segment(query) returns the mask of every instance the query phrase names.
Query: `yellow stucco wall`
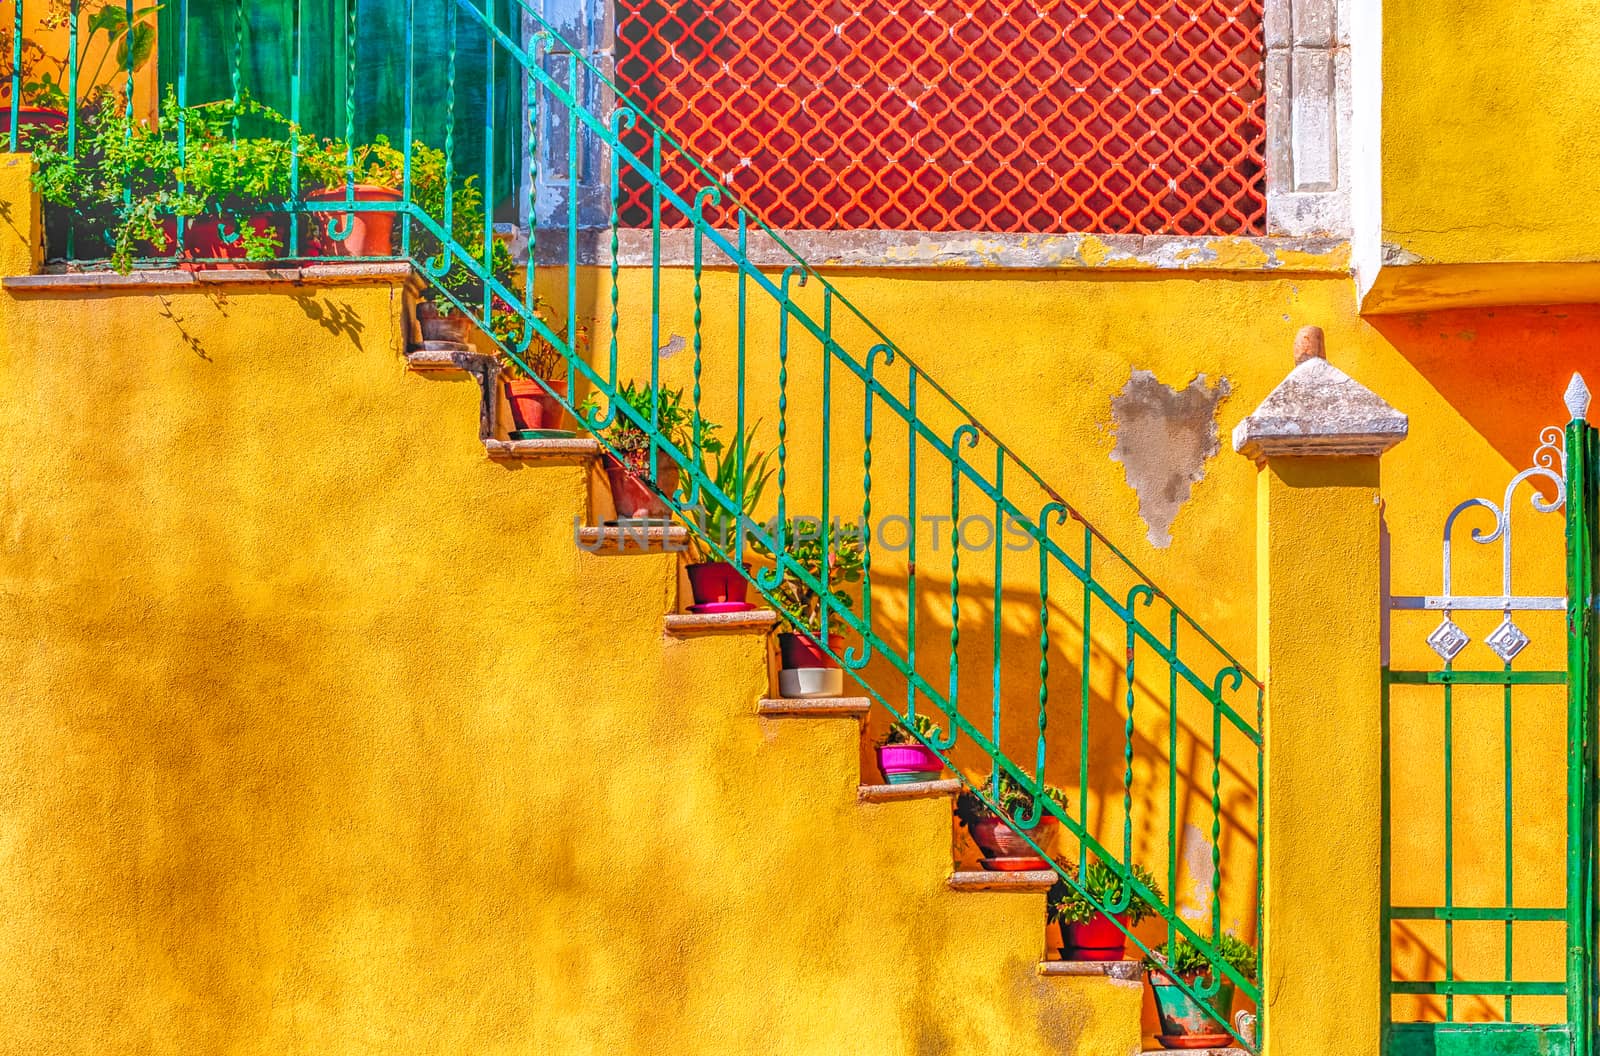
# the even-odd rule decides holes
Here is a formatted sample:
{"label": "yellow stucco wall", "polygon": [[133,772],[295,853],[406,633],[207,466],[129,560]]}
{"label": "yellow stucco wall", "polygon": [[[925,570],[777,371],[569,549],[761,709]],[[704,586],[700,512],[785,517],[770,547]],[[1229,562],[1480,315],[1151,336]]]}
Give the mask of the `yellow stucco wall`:
{"label": "yellow stucco wall", "polygon": [[[946,893],[951,831],[942,802],[861,808],[851,790],[870,765],[852,724],[756,720],[764,659],[747,638],[663,643],[659,614],[677,601],[670,561],[578,555],[569,536],[588,484],[573,468],[502,469],[482,458],[471,383],[424,380],[402,370],[397,292],[374,286],[0,297],[5,356],[5,654],[17,717],[1,763],[7,932],[5,1044],[29,1051],[507,1051],[546,1047],[712,1051],[769,1043],[781,1052],[854,1050],[868,1027],[885,1051],[1055,1051],[1075,1037],[1083,1053],[1127,1051],[1136,994],[1109,983],[1037,978],[1043,898]],[[1591,309],[1460,312],[1362,322],[1348,278],[1331,275],[847,272],[843,289],[1244,662],[1256,663],[1255,469],[1228,451],[1227,434],[1287,372],[1289,340],[1302,324],[1325,326],[1332,360],[1412,416],[1413,438],[1386,459],[1383,489],[1396,590],[1437,590],[1438,532],[1447,507],[1468,494],[1497,495],[1560,411],[1559,390],[1600,329]],[[1137,368],[1180,390],[1201,373],[1229,387],[1215,414],[1218,445],[1160,547],[1112,450],[1124,440],[1110,406]],[[1093,825],[1108,839],[1121,832],[1119,638],[1099,629],[1093,675]],[[1164,873],[1164,712],[1159,692],[1140,686],[1136,858]],[[1477,857],[1484,898],[1502,871],[1492,776],[1503,745],[1489,736],[1460,748],[1483,786],[1461,802],[1457,834]],[[729,275],[704,278],[707,413],[731,422],[733,334]],[[796,343],[790,360],[794,465],[815,457],[816,349]],[[1559,591],[1559,529],[1521,513],[1523,590]],[[1562,875],[1558,833],[1536,822],[1518,836],[1518,890],[1534,897]],[[1430,716],[1411,727],[1405,798],[1437,816],[1438,739]],[[1443,835],[1429,823],[1404,837],[1400,888],[1432,898]],[[625,374],[644,362],[646,274],[624,269],[621,350]],[[1207,827],[1208,768],[1185,712],[1183,824]],[[1224,876],[1250,875],[1249,773],[1234,781]],[[1075,692],[1062,689],[1047,776],[1074,791]],[[858,487],[860,406],[838,403],[838,495]],[[905,458],[889,446],[876,451],[874,505],[904,503]],[[688,274],[669,275],[661,340],[691,334]],[[759,311],[749,353],[760,391],[772,395],[774,329]],[[1224,883],[1225,922],[1248,931],[1256,913],[1251,886]],[[1439,937],[1416,928],[1401,971],[1433,972]],[[0,259],[25,271],[26,208],[12,210]],[[1520,750],[1534,761],[1562,736],[1532,710]],[[604,336],[608,290],[589,275],[578,308]],[[1458,956],[1492,963],[1500,937],[1480,931],[1457,939]],[[1535,777],[1517,795],[1530,819],[1546,815],[1555,790]],[[1205,910],[1186,827],[1183,907]],[[1007,599],[1007,635],[1031,634],[1025,590]],[[1026,747],[1028,709],[1011,707],[1006,743]],[[1004,683],[1025,705],[1038,688],[1019,664]],[[691,354],[663,361],[669,384],[691,383]],[[981,594],[993,573],[969,562],[962,581]],[[1426,659],[1415,624],[1396,653]],[[1492,575],[1498,556],[1480,550],[1473,570]],[[1027,569],[1007,564],[1006,584],[1026,584]],[[817,483],[795,473],[796,503]],[[932,607],[923,632],[948,634]],[[776,404],[751,404],[772,429]]]}
{"label": "yellow stucco wall", "polygon": [[478,441],[475,385],[409,375],[401,357],[400,291],[369,285],[0,297],[5,405],[1,653],[8,676],[8,732],[0,749],[0,1051],[37,1053],[946,1052],[1129,1054],[1138,1046],[1138,985],[1038,976],[1045,896],[949,891],[951,824],[946,800],[859,805],[856,722],[757,718],[767,659],[755,636],[666,641],[661,616],[676,601],[676,556],[589,556],[573,546],[573,520],[586,514],[589,478],[582,467],[492,465]]}
{"label": "yellow stucco wall", "polygon": [[[1380,188],[1382,267],[1376,258],[1362,267],[1368,312],[1404,312],[1444,307],[1589,302],[1600,299],[1600,238],[1574,203],[1589,200],[1600,190],[1600,146],[1587,134],[1600,44],[1590,30],[1597,9],[1590,2],[1520,3],[1503,0],[1463,5],[1442,0],[1380,4],[1382,113],[1357,113],[1357,121],[1381,121],[1381,157],[1360,160]],[[1375,43],[1357,38],[1358,49]]]}
{"label": "yellow stucco wall", "polygon": [[1573,203],[1591,199],[1600,189],[1600,145],[1582,131],[1589,123],[1600,44],[1591,30],[1597,8],[1586,2],[1527,4],[1504,0],[1464,5],[1443,0],[1383,4],[1383,238],[1428,262],[1582,261],[1600,259],[1600,237]]}

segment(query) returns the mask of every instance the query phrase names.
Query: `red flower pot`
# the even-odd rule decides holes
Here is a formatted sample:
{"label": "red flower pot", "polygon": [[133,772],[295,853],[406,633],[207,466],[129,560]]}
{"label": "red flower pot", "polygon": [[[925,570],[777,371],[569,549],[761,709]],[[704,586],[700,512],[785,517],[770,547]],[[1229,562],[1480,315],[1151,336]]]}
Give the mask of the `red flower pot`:
{"label": "red flower pot", "polygon": [[[1096,913],[1089,921],[1075,924],[1061,923],[1062,943],[1060,948],[1063,959],[1071,961],[1104,961],[1123,960],[1126,952],[1126,935],[1110,917],[1102,913]],[[1119,914],[1117,919],[1125,921],[1127,916]]]}
{"label": "red flower pot", "polygon": [[896,785],[936,780],[943,771],[943,761],[930,749],[919,743],[907,744],[885,744],[877,748],[878,764],[887,784]]}
{"label": "red flower pot", "polygon": [[[17,113],[17,125],[20,133],[24,133],[30,128],[39,128],[51,132],[67,127],[67,114],[63,111],[55,108],[20,106]],[[12,115],[9,103],[0,103],[0,133],[8,137],[12,129]],[[19,145],[26,140],[26,135],[19,135]]]}
{"label": "red flower pot", "polygon": [[[968,829],[982,853],[984,869],[1000,871],[1044,870],[1050,865],[998,815],[986,815],[972,822]],[[1045,816],[1030,834],[1036,842],[1044,843],[1056,824],[1054,817]]]}
{"label": "red flower pot", "polygon": [[[232,263],[246,261],[246,250],[240,241],[228,242],[222,238],[222,225],[224,218],[213,215],[203,215],[189,219],[185,235],[185,255],[193,262],[187,266],[224,269],[261,267],[264,262]],[[286,247],[288,239],[288,220],[285,214],[255,214],[240,218],[230,217],[225,219],[231,231],[237,224],[247,224],[259,237],[275,232],[280,247]]]}
{"label": "red flower pot", "polygon": [[[343,213],[313,212],[306,217],[310,228],[309,246],[311,255],[323,257],[386,257],[394,255],[393,236],[396,212],[364,212]],[[356,183],[350,196],[343,187],[307,192],[304,196],[307,202],[340,202],[350,197],[359,202],[400,202],[403,198],[402,192],[394,188]],[[349,226],[349,234],[342,239],[334,239],[327,230],[331,223]]]}
{"label": "red flower pot", "polygon": [[608,454],[604,462],[618,519],[668,519],[672,513],[659,492],[670,494],[677,490],[679,473],[677,465],[664,455],[657,455],[657,484],[653,488],[647,479],[648,462],[637,475],[630,469]]}
{"label": "red flower pot", "polygon": [[738,568],[727,562],[690,563],[686,569],[696,606],[713,605],[725,606],[719,611],[734,611],[731,606],[740,605],[747,609],[755,607],[746,602],[748,583]]}
{"label": "red flower pot", "polygon": [[[507,394],[511,409],[514,431],[552,430],[561,428],[563,408],[557,396],[547,392],[539,382],[525,377],[507,376]],[[554,380],[549,383],[559,394],[565,395],[566,383],[563,378]]]}
{"label": "red flower pot", "polygon": [[808,638],[794,633],[784,632],[777,635],[783,669],[796,669],[837,668],[840,664]]}

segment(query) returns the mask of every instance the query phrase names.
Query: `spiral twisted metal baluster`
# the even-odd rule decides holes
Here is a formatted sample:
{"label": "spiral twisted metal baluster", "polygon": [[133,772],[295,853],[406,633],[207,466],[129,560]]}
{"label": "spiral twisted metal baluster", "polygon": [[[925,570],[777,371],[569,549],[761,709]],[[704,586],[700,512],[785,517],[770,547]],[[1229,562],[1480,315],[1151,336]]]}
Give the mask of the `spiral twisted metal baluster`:
{"label": "spiral twisted metal baluster", "polygon": [[1135,700],[1135,626],[1138,622],[1135,607],[1136,601],[1146,606],[1152,605],[1155,591],[1146,584],[1136,584],[1128,593],[1125,605],[1128,615],[1126,650],[1126,715],[1123,732],[1124,740],[1123,756],[1124,768],[1122,777],[1123,791],[1123,862],[1130,863],[1132,859],[1132,795],[1131,797]]}
{"label": "spiral twisted metal baluster", "polygon": [[[777,514],[778,522],[777,550],[781,553],[787,548],[787,519],[786,490],[787,478],[788,336],[791,305],[789,289],[791,280],[798,276],[800,286],[805,286],[808,276],[806,271],[798,265],[791,265],[783,271],[780,282],[779,376],[777,468],[778,496]],[[775,590],[784,578],[782,558],[774,568],[757,570],[757,584],[767,590]],[[829,556],[824,552],[823,561]]]}
{"label": "spiral twisted metal baluster", "polygon": [[[950,615],[951,619],[948,694],[946,712],[949,722],[947,735],[933,746],[939,750],[946,750],[954,746],[958,735],[957,723],[959,694],[960,592],[959,502],[962,459],[960,453],[961,447],[976,448],[980,438],[979,430],[973,423],[966,423],[954,430],[950,444],[953,455],[951,467],[951,545]],[[999,768],[997,764],[992,775],[995,789],[998,790]]]}
{"label": "spiral twisted metal baluster", "polygon": [[[896,356],[894,348],[887,343],[879,343],[869,350],[866,367],[864,425],[862,528],[863,578],[861,618],[864,627],[871,628],[872,532],[871,523],[872,465],[873,413],[875,389],[878,384],[875,374],[878,356],[882,355],[885,366],[894,364]],[[848,669],[857,671],[866,665],[873,653],[871,635],[863,635],[860,647],[852,646],[845,651],[840,663]],[[831,349],[825,349],[824,355],[831,355]]]}
{"label": "spiral twisted metal baluster", "polygon": [[1065,525],[1069,516],[1069,509],[1059,501],[1045,504],[1038,516],[1039,574],[1039,592],[1040,648],[1036,759],[1035,776],[1036,780],[1032,806],[1026,816],[1016,819],[1024,829],[1034,828],[1042,820],[1045,782],[1046,734],[1048,722],[1050,623],[1049,602],[1048,549],[1045,544],[1048,537],[1048,522],[1053,517],[1057,525]]}

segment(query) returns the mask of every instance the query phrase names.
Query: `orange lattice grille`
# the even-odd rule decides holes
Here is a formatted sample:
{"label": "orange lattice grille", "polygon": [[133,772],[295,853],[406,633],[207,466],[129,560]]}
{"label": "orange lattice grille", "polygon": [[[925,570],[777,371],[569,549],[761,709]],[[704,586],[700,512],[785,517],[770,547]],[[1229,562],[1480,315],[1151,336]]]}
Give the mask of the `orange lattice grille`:
{"label": "orange lattice grille", "polygon": [[[861,0],[796,3],[791,0],[617,0],[618,74],[623,88],[774,228],[1017,232],[1260,233],[1264,228],[1261,0]],[[632,227],[649,223],[649,192],[638,182],[623,186],[621,222]],[[664,174],[674,187],[694,188],[686,165],[667,159]]]}

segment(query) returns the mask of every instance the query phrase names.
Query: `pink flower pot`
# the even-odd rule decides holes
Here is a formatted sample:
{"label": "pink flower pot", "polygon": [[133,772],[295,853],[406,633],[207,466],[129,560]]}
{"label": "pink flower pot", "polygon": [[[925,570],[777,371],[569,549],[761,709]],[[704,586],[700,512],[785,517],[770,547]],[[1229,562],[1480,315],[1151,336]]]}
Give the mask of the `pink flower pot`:
{"label": "pink flower pot", "polygon": [[[324,257],[386,257],[394,255],[393,234],[396,212],[364,212],[344,213],[320,212],[308,214],[310,255]],[[397,189],[375,185],[355,184],[352,195],[347,196],[345,187],[323,189],[304,193],[307,202],[339,202],[351,197],[358,202],[401,202],[404,195]],[[329,232],[329,223],[336,223],[342,228],[348,223],[350,232],[342,239],[334,239]]]}
{"label": "pink flower pot", "polygon": [[671,510],[656,489],[667,494],[673,493],[678,487],[679,472],[677,465],[664,455],[657,455],[658,475],[655,489],[645,480],[648,464],[637,474],[608,454],[605,459],[605,466],[612,493],[613,501],[619,519],[646,519],[663,520],[671,517]]}
{"label": "pink flower pot", "polygon": [[877,748],[879,766],[886,782],[891,785],[914,783],[936,780],[943,771],[943,761],[932,750],[921,744],[886,744]]}
{"label": "pink flower pot", "polygon": [[[1096,913],[1089,921],[1075,924],[1061,924],[1062,944],[1060,948],[1063,959],[1071,961],[1104,961],[1123,960],[1126,952],[1126,935],[1111,918],[1102,913]],[[1126,920],[1125,915],[1119,915],[1117,920]]]}
{"label": "pink flower pot", "polygon": [[[826,653],[809,639],[800,635],[788,632],[777,635],[783,669],[794,669],[835,668],[839,667],[839,663]],[[830,645],[834,644],[830,639]]]}
{"label": "pink flower pot", "polygon": [[730,606],[739,605],[746,609],[754,609],[746,602],[748,583],[738,568],[727,562],[690,563],[686,568],[696,606],[713,605],[726,606],[717,611],[737,611]]}
{"label": "pink flower pot", "polygon": [[[1020,836],[997,815],[985,815],[971,823],[970,831],[984,858],[983,868],[999,871],[1041,870],[1049,868],[1049,864]],[[1053,817],[1045,816],[1031,833],[1036,842],[1045,843],[1057,823]]]}

